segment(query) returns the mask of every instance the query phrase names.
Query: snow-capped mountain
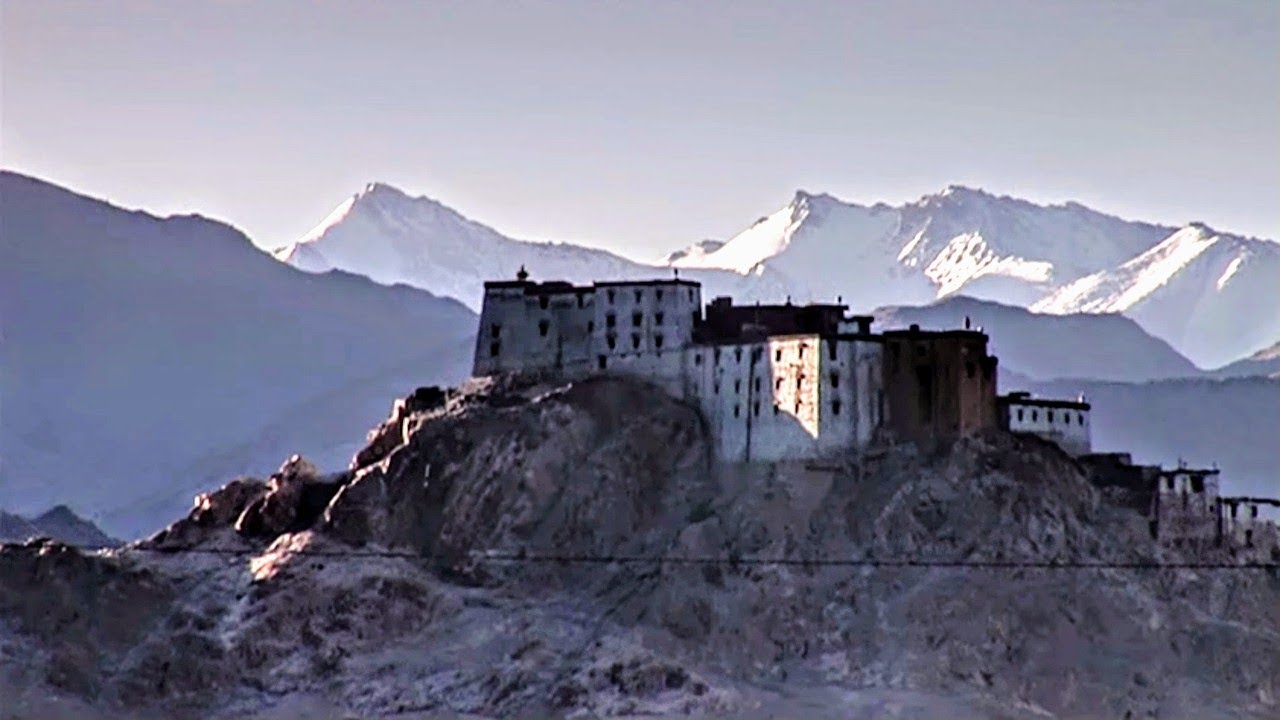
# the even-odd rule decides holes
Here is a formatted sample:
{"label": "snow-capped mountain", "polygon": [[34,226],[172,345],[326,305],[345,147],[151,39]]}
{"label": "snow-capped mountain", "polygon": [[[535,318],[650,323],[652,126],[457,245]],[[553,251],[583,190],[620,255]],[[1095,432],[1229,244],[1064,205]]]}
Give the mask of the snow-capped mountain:
{"label": "snow-capped mountain", "polygon": [[1198,223],[1175,231],[1157,245],[1114,268],[1091,274],[1063,287],[1031,306],[1036,311],[1060,314],[1082,312],[1117,312],[1126,314],[1157,335],[1180,347],[1202,366],[1213,367],[1235,360],[1245,353],[1268,345],[1280,337],[1280,244],[1222,234]]}
{"label": "snow-capped mountain", "polygon": [[943,191],[897,207],[881,204],[869,206],[843,202],[831,196],[798,192],[790,203],[711,251],[695,248],[671,255],[667,260],[678,267],[727,268],[742,272],[761,267],[774,270],[824,296],[842,294],[860,306],[919,302],[958,293],[1010,304],[1027,305],[1054,288],[1095,271],[1120,263],[1166,236],[1172,228],[1129,222],[1074,204],[1048,207],[953,185]]}
{"label": "snow-capped mountain", "polygon": [[512,276],[523,264],[538,278],[586,282],[602,278],[652,278],[676,269],[705,284],[704,297],[730,293],[743,301],[842,300],[859,312],[886,305],[919,304],[959,294],[1054,314],[1074,312],[1122,312],[1202,367],[1219,365],[1248,355],[1280,338],[1280,283],[1274,271],[1279,244],[1213,234],[1209,243],[1201,226],[1182,228],[1129,221],[1071,203],[1047,206],[958,186],[898,206],[853,204],[826,195],[797,192],[790,202],[728,240],[704,240],[668,256],[660,266],[638,263],[603,250],[558,243],[515,241],[428,198],[412,198],[387,185],[372,184],[343,203],[313,231],[275,256],[304,270],[346,269],[385,283],[402,282],[456,298],[477,308],[484,280]]}
{"label": "snow-capped mountain", "polygon": [[31,514],[63,502],[117,536],[133,538],[189,506],[192,496],[237,474],[268,472],[291,453],[302,452],[327,465],[345,466],[365,429],[384,414],[390,399],[420,385],[457,382],[467,374],[475,316],[459,303],[404,286],[386,287],[349,273],[306,274],[276,262],[231,226],[194,216],[162,218],[122,209],[33,178],[0,171],[0,499],[3,510]]}
{"label": "snow-capped mountain", "polygon": [[[273,251],[276,258],[311,273],[337,268],[358,273],[384,284],[404,283],[461,300],[474,309],[480,309],[484,281],[512,277],[524,266],[538,280],[561,279],[584,284],[599,279],[648,279],[671,276],[672,268],[636,262],[603,250],[562,243],[531,242],[512,239],[428,197],[412,197],[386,184],[371,183],[341,204],[315,228],[297,242]],[[721,271],[703,271],[690,274],[709,286],[706,292],[754,297],[761,293],[779,297],[790,290],[775,280]]]}
{"label": "snow-capped mountain", "polygon": [[1182,229],[1120,219],[1073,203],[1045,206],[954,185],[937,194],[898,207],[845,203],[827,195],[797,194],[790,204],[720,245],[705,243],[671,255],[667,261],[678,267],[772,270],[820,297],[840,293],[857,306],[912,303],[959,293],[1052,314],[1122,312],[1202,366],[1215,366],[1242,357],[1280,338],[1280,244],[1219,234],[1195,223]]}

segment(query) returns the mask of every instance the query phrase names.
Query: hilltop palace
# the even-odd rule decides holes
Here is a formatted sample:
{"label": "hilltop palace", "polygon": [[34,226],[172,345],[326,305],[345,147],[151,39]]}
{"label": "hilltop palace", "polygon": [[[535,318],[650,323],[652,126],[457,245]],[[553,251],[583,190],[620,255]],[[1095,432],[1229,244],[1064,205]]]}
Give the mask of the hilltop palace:
{"label": "hilltop palace", "polygon": [[926,331],[914,325],[905,330],[873,332],[871,316],[849,315],[841,304],[736,305],[725,296],[703,305],[700,283],[681,279],[597,282],[585,287],[561,281],[533,282],[523,268],[515,280],[486,282],[472,375],[511,374],[574,380],[603,374],[637,377],[702,410],[721,462],[809,461],[844,457],[890,441],[927,445],[996,428],[1046,438],[1074,457],[1097,484],[1149,514],[1153,534],[1172,542],[1236,543],[1250,556],[1280,554],[1280,537],[1275,524],[1259,518],[1259,506],[1280,504],[1280,500],[1217,497],[1217,470],[1174,469],[1132,465],[1127,454],[1091,454],[1090,405],[1083,400],[1040,399],[1018,392],[997,396],[997,358],[987,352],[988,336],[978,328]]}

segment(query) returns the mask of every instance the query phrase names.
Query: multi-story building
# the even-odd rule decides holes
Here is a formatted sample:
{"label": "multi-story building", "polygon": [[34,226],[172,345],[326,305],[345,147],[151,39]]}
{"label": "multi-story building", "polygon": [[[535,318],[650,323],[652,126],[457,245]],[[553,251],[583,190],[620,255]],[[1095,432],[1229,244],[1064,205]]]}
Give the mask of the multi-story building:
{"label": "multi-story building", "polygon": [[[916,441],[937,436],[955,436],[995,426],[995,358],[986,354],[987,335],[967,330],[936,332],[913,330],[876,334],[871,331],[872,317],[851,315],[840,304],[735,305],[730,298],[718,298],[703,308],[699,283],[678,279],[598,283],[582,287],[563,282],[532,282],[523,271],[516,281],[486,282],[473,374],[520,373],[576,378],[597,374],[621,374],[641,377],[677,397],[697,403],[707,420],[722,460],[750,462],[832,456],[867,446],[880,434]],[[886,346],[898,361],[887,369],[884,364]]]}

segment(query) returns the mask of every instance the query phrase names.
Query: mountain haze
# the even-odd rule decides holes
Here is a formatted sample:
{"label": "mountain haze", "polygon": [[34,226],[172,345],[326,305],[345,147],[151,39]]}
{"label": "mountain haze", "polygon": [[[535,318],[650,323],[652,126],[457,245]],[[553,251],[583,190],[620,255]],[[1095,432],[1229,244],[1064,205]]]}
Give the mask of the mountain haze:
{"label": "mountain haze", "polygon": [[4,416],[0,428],[0,509],[33,514],[63,501],[116,536],[133,537],[189,506],[192,495],[239,473],[269,471],[292,452],[308,452],[327,463],[344,465],[363,428],[384,414],[390,399],[419,384],[452,383],[466,376],[475,316],[458,302],[404,286],[386,287],[347,273],[308,274],[278,263],[229,225],[194,216],[162,218],[113,206],[36,179],[0,172],[0,311],[4,323],[0,385]]}

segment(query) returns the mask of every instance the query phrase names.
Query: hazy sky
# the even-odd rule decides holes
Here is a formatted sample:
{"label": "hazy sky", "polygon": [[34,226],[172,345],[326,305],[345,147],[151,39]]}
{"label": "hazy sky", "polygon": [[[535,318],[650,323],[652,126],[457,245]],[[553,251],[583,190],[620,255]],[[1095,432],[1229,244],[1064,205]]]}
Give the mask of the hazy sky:
{"label": "hazy sky", "polygon": [[1041,201],[1074,200],[1127,217],[1177,223],[1195,219],[1232,231],[1280,239],[1280,2],[896,2],[771,3],[541,2],[467,3],[345,2],[92,3],[4,0],[0,5],[0,164],[124,204],[161,213],[196,211],[234,223],[265,247],[294,240],[362,184],[376,179],[434,197],[511,236],[586,242],[647,259],[705,237],[726,237],[788,201],[795,188],[829,192],[846,200],[902,202],[956,182]]}

